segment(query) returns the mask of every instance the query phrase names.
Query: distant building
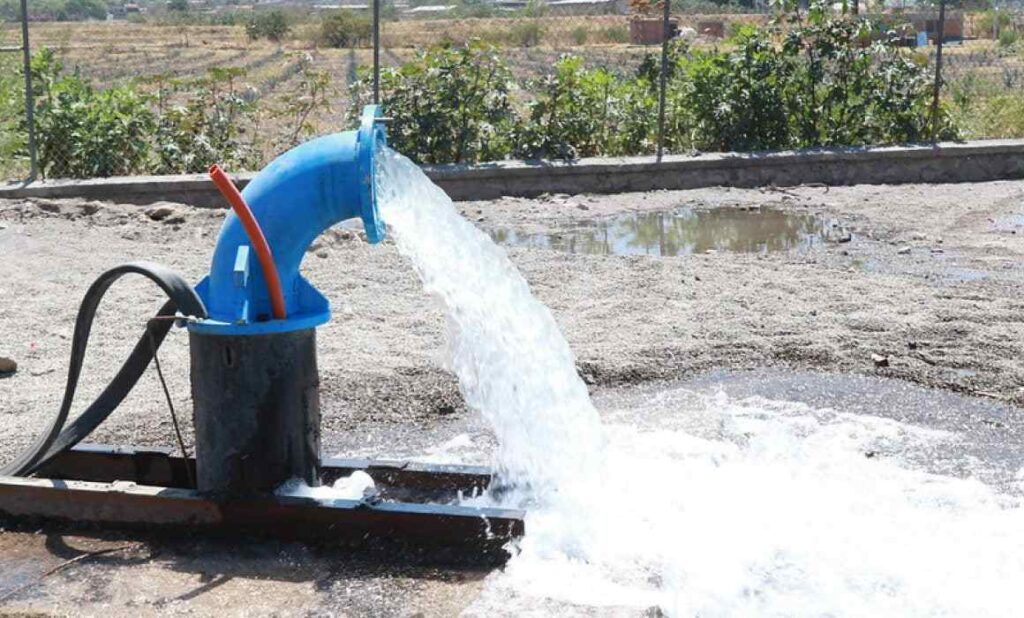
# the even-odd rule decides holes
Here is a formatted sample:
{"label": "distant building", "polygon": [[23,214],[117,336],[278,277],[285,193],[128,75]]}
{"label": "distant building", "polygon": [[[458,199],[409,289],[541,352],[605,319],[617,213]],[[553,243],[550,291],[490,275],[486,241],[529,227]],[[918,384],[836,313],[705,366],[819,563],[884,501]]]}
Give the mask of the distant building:
{"label": "distant building", "polygon": [[625,15],[629,13],[628,0],[553,0],[546,3],[551,15]]}
{"label": "distant building", "polygon": [[313,5],[313,8],[319,10],[349,10],[359,12],[370,10],[370,4],[349,4],[339,3],[337,4],[317,4]]}
{"label": "distant building", "polygon": [[416,7],[410,8],[403,11],[403,14],[415,16],[418,15],[424,15],[443,14],[454,10],[456,7],[452,5],[422,5]]}

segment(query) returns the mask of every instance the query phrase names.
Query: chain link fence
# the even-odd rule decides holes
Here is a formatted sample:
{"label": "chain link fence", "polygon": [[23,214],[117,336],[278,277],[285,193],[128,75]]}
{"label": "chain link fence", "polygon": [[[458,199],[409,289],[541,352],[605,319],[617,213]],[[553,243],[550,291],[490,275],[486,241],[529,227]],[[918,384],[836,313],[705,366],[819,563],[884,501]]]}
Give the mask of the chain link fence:
{"label": "chain link fence", "polygon": [[[127,174],[201,172],[213,161],[233,170],[258,169],[277,154],[309,137],[350,127],[354,110],[373,99],[375,58],[383,74],[385,103],[418,71],[443,72],[462,65],[424,64],[421,54],[439,46],[485,45],[503,72],[479,79],[500,79],[501,100],[481,96],[481,106],[509,105],[508,119],[487,112],[473,122],[515,124],[489,145],[445,151],[437,161],[540,156],[592,156],[691,152],[702,147],[691,135],[707,119],[684,112],[676,71],[680,54],[725,53],[735,47],[735,36],[746,29],[766,26],[775,15],[761,3],[743,7],[675,0],[668,7],[652,0],[378,0],[342,0],[342,4],[252,6],[180,0],[164,4],[115,3],[104,21],[55,21],[61,16],[30,12],[31,45],[36,61],[36,117],[38,178],[89,177]],[[939,37],[943,41],[942,71],[938,76],[942,103],[965,138],[1024,137],[1024,9],[1001,5],[997,11],[946,14],[945,37],[938,36],[938,11],[897,10],[863,15],[888,27],[904,25],[906,53],[934,79]],[[20,52],[21,26],[10,15],[0,27],[1,56],[0,178],[14,180],[32,175]],[[570,105],[606,107],[588,122],[554,118]],[[432,101],[460,110],[462,90]],[[566,70],[565,56],[578,57],[579,71]],[[746,143],[742,137],[721,143],[743,149]],[[72,101],[88,114],[64,113]],[[637,75],[644,75],[646,90],[631,86]],[[439,110],[421,109],[425,118]],[[406,103],[418,96],[405,91]]]}
{"label": "chain link fence", "polygon": [[0,24],[0,180],[7,179],[24,178],[32,175],[28,134],[27,109],[22,69],[24,62],[23,34],[20,21],[7,21]]}

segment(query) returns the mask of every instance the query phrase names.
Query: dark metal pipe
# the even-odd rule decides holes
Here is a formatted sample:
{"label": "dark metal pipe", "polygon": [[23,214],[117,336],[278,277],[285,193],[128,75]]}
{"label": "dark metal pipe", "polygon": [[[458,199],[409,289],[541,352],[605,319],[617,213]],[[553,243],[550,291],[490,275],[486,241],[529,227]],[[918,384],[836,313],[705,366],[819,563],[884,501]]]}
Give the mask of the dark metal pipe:
{"label": "dark metal pipe", "polygon": [[311,486],[319,485],[320,447],[320,418],[315,329],[273,334],[242,336],[190,333],[191,374],[196,439],[197,489],[205,494],[226,497],[242,497],[269,494],[290,478],[300,478]]}

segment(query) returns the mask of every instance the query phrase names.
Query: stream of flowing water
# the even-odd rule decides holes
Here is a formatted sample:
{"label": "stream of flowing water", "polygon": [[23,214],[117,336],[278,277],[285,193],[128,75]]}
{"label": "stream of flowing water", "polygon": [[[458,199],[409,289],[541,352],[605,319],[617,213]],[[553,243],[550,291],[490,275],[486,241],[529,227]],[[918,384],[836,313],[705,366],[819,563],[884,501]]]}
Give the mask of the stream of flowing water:
{"label": "stream of flowing water", "polygon": [[[483,414],[499,443],[493,459],[500,478],[499,489],[474,500],[528,508],[527,531],[504,570],[495,573],[467,613],[480,616],[564,614],[710,616],[1016,616],[1024,605],[1024,513],[1019,492],[1003,492],[968,476],[952,477],[925,469],[899,453],[927,454],[942,446],[956,450],[955,435],[890,420],[762,398],[694,397],[685,391],[661,393],[607,414],[603,425],[577,372],[571,351],[548,308],[538,301],[504,251],[458,214],[449,198],[406,158],[388,150],[378,159],[378,204],[401,253],[411,261],[426,290],[444,305],[449,327],[449,361],[467,405]],[[1024,469],[1016,475],[1024,490]]]}

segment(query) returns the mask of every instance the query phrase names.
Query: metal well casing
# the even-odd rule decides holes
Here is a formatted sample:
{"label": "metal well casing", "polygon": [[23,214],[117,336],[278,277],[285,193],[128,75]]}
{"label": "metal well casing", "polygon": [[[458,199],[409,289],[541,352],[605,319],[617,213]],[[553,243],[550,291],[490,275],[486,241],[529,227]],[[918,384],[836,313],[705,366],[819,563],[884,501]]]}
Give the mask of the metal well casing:
{"label": "metal well casing", "polygon": [[319,485],[320,446],[320,416],[315,329],[263,335],[231,336],[190,333],[191,374],[197,469],[196,480],[199,492],[225,497],[239,497],[269,494],[288,479],[299,478],[311,486]]}

